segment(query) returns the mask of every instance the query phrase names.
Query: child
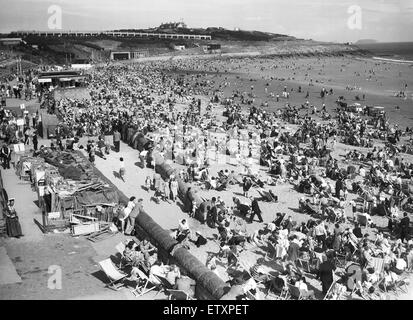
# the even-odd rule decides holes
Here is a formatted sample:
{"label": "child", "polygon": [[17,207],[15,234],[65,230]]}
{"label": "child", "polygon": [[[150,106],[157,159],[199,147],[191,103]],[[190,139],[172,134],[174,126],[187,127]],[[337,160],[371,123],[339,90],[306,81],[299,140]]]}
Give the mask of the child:
{"label": "child", "polygon": [[123,157],[121,157],[120,160],[120,165],[119,174],[121,179],[125,182],[124,176],[125,174],[125,166]]}
{"label": "child", "polygon": [[92,148],[89,153],[89,160],[92,164],[93,165],[94,165],[95,159],[95,152],[93,148]]}
{"label": "child", "polygon": [[190,214],[191,217],[194,218],[196,214],[197,207],[196,205],[196,201],[193,201],[192,204],[192,210]]}
{"label": "child", "polygon": [[145,185],[148,192],[150,191],[151,187],[151,180],[150,176],[147,176],[145,181]]}

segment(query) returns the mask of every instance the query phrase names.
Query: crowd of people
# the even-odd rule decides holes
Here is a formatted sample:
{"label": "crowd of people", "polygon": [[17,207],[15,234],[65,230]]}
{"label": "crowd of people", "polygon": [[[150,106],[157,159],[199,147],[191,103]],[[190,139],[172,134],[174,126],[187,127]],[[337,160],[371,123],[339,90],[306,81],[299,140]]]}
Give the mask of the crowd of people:
{"label": "crowd of people", "polygon": [[[338,283],[349,287],[352,282],[360,294],[373,293],[376,284],[383,284],[385,288],[397,282],[400,275],[412,266],[412,247],[409,214],[406,210],[412,199],[411,184],[413,163],[406,161],[399,145],[401,139],[405,142],[410,132],[391,125],[384,115],[372,117],[343,110],[327,110],[325,104],[318,109],[307,101],[300,106],[293,106],[288,102],[290,94],[303,94],[302,88],[286,88],[276,96],[285,100],[287,106],[271,113],[265,103],[258,108],[255,101],[256,89],[252,84],[249,93],[235,89],[228,95],[229,80],[224,74],[213,78],[207,77],[205,72],[223,72],[225,62],[212,60],[200,66],[190,61],[161,61],[137,64],[98,67],[92,72],[90,84],[90,100],[63,99],[52,101],[53,110],[61,120],[57,133],[56,145],[64,149],[63,139],[68,139],[67,148],[80,149],[78,142],[83,135],[91,137],[86,147],[91,164],[95,162],[95,154],[105,159],[110,152],[110,141],[106,138],[113,135],[113,147],[120,160],[119,177],[125,181],[127,176],[120,142],[124,141],[136,149],[139,143],[133,132],[142,134],[149,142],[139,149],[143,164],[150,160],[149,154],[156,152],[163,157],[186,168],[176,171],[165,180],[156,172],[143,183],[148,190],[155,190],[154,199],[177,202],[179,195],[177,177],[188,184],[219,192],[230,191],[235,185],[243,189],[242,198],[233,197],[233,204],[227,204],[217,196],[209,199],[202,222],[217,232],[216,240],[220,248],[218,256],[226,256],[228,269],[239,266],[240,252],[255,247],[274,249],[275,262],[281,267],[276,276],[258,270],[262,260],[246,271],[258,283],[264,283],[267,289],[282,294],[283,288],[293,285],[300,289],[306,297],[315,297],[314,292],[307,287],[306,271],[316,273],[321,282],[323,295],[327,295],[333,284]],[[297,210],[306,222],[299,223],[284,213],[278,213],[275,220],[264,225],[263,212],[260,207],[260,201],[270,202],[275,206],[284,195],[274,193],[274,186],[289,185],[302,195],[297,205]],[[139,243],[128,243],[124,254],[135,264],[150,268],[157,265],[156,249],[145,240]],[[178,229],[172,236],[179,242],[191,241],[199,247],[208,241],[200,232],[191,232],[186,220],[180,222]],[[141,205],[131,198],[120,219],[122,232],[132,226]],[[218,171],[216,175],[210,174],[215,164],[227,165],[232,161],[240,167],[233,170],[226,168]],[[376,225],[374,216],[385,216],[389,222],[384,232]],[[351,149],[342,157],[336,155],[335,148],[340,141]],[[246,222],[253,223],[257,217],[262,227],[252,232],[247,232]],[[199,210],[195,202],[187,208],[188,219],[196,217]],[[206,264],[213,270],[217,270],[212,255]],[[383,259],[383,268],[377,268],[373,258]],[[347,273],[348,266],[358,264],[357,272]],[[334,94],[333,90],[322,89],[321,96]],[[191,67],[198,69],[191,73],[187,72]],[[369,232],[363,232],[362,226],[368,227]],[[5,149],[3,159],[9,159]],[[148,163],[149,167],[155,168],[155,163]],[[237,281],[234,277],[231,282],[234,286]]]}

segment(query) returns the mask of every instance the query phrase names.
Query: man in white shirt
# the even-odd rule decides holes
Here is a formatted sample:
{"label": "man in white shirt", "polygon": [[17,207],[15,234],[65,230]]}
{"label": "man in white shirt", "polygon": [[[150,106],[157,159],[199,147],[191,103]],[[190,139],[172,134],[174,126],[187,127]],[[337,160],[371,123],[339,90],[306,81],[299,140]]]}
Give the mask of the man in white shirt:
{"label": "man in white shirt", "polygon": [[123,217],[119,218],[120,222],[121,220],[121,225],[122,233],[125,233],[125,222],[128,218],[131,212],[135,206],[135,197],[131,197],[126,208],[124,209],[123,213]]}
{"label": "man in white shirt", "polygon": [[402,274],[407,267],[407,263],[404,259],[400,258],[397,258],[396,260],[395,267],[391,270],[393,271],[397,274],[399,275]]}
{"label": "man in white shirt", "polygon": [[318,242],[323,246],[324,246],[326,237],[326,230],[324,226],[324,222],[322,220],[315,228],[315,235]]}

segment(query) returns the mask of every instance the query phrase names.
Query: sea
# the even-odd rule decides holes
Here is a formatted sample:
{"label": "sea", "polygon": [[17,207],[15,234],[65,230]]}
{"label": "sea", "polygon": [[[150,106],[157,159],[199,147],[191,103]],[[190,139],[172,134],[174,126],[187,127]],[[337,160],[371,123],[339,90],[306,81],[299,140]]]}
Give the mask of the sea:
{"label": "sea", "polygon": [[384,43],[376,42],[378,43],[360,44],[356,44],[359,48],[370,51],[374,57],[382,59],[386,59],[402,61],[406,61],[413,62],[413,42],[394,42]]}

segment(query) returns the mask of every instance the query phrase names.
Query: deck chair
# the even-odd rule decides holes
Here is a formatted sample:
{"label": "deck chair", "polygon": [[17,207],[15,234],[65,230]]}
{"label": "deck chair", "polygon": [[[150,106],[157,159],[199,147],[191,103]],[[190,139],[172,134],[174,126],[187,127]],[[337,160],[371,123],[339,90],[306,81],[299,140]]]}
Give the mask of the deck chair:
{"label": "deck chair", "polygon": [[310,269],[313,273],[314,272],[318,270],[321,263],[323,254],[321,253],[314,252],[314,258],[313,256],[310,260]]}
{"label": "deck chair", "polygon": [[168,290],[174,290],[174,288],[172,284],[165,278],[159,275],[157,275],[153,274],[153,277],[161,284],[161,288],[165,294],[168,294]]}
{"label": "deck chair", "polygon": [[372,259],[372,263],[375,271],[376,272],[380,274],[382,274],[384,270],[384,259],[382,258],[373,257]]}
{"label": "deck chair", "polygon": [[357,216],[356,215],[357,221],[360,225],[361,226],[367,227],[368,225],[367,217],[363,215],[358,215]]}
{"label": "deck chair", "polygon": [[257,300],[257,299],[254,294],[253,294],[249,291],[247,291],[246,294],[246,299],[249,300]]}
{"label": "deck chair", "polygon": [[[226,267],[229,267],[227,268],[232,267],[237,268],[240,264],[239,256],[238,255],[233,253],[234,252],[229,252],[228,255],[232,255],[234,259],[234,261]],[[228,256],[227,257],[228,259]]]}
{"label": "deck chair", "polygon": [[338,300],[338,297],[335,297],[334,292],[335,284],[337,283],[333,282],[327,292],[323,299],[324,300]]}
{"label": "deck chair", "polygon": [[281,290],[279,290],[279,288],[274,287],[272,282],[271,281],[269,286],[268,286],[265,298],[270,298],[270,300],[287,300],[289,297],[289,290],[286,284],[287,284],[287,278],[284,276],[279,276],[279,277],[283,282],[283,286]]}
{"label": "deck chair", "polygon": [[281,227],[282,224],[286,216],[286,214],[285,212],[282,216],[282,218],[278,221],[274,222],[274,223],[277,227]]}
{"label": "deck chair", "polygon": [[285,256],[283,256],[283,251],[284,251],[282,246],[278,245],[275,246],[276,251],[276,255],[275,258],[277,259],[281,259]]}
{"label": "deck chair", "polygon": [[258,190],[258,192],[262,198],[266,201],[271,202],[277,202],[278,200],[276,195],[272,194],[268,191],[261,189],[263,190]]}
{"label": "deck chair", "polygon": [[[139,297],[157,288],[156,284],[151,283],[147,275],[137,268],[134,269],[137,273],[138,278],[137,280],[137,284],[134,290],[131,290],[132,294]],[[148,286],[149,285],[152,287],[148,288]]]}
{"label": "deck chair", "polygon": [[[380,289],[385,293],[393,292],[397,298],[399,291],[396,284],[397,284],[397,281],[393,281],[389,283],[386,283],[386,281],[384,278],[382,282],[381,281],[381,285]],[[399,285],[401,285],[400,282]]]}
{"label": "deck chair", "polygon": [[287,284],[288,290],[291,298],[295,299],[296,300],[303,300],[303,298],[300,289],[297,287],[288,283]]}
{"label": "deck chair", "polygon": [[99,264],[102,270],[106,275],[110,282],[110,283],[105,286],[108,287],[112,289],[117,291],[123,286],[124,286],[123,282],[127,275],[121,271],[115,266],[110,258],[104,260],[99,262]]}
{"label": "deck chair", "polygon": [[400,276],[400,278],[394,282],[394,290],[396,294],[397,296],[399,292],[406,294],[408,293],[408,286],[409,282],[407,282],[408,276],[407,275],[403,276]]}
{"label": "deck chair", "polygon": [[297,268],[298,268],[304,273],[311,273],[311,262],[310,260],[302,259],[298,258],[300,259],[297,259],[296,264]]}
{"label": "deck chair", "polygon": [[346,256],[341,254],[336,254],[336,260],[335,258],[336,264],[336,266],[340,268],[343,268],[344,269],[347,263],[346,258]]}
{"label": "deck chair", "polygon": [[271,300],[287,300],[289,296],[289,291],[287,289],[283,288],[280,294],[276,294],[272,292],[269,291],[266,295],[265,298]]}
{"label": "deck chair", "polygon": [[407,269],[406,270],[407,273],[413,273],[413,263],[410,262]]}
{"label": "deck chair", "polygon": [[193,300],[195,299],[191,298],[189,294],[184,291],[180,290],[167,289],[166,292],[169,294],[168,297],[169,300]]}
{"label": "deck chair", "polygon": [[270,261],[277,257],[277,250],[271,242],[268,242],[269,251],[266,253],[265,258],[265,259]]}
{"label": "deck chair", "polygon": [[250,277],[253,278],[252,274],[251,274],[250,270],[252,266],[249,265],[243,261],[242,262],[239,258],[238,261],[238,263],[241,268],[246,272],[247,272]]}
{"label": "deck chair", "polygon": [[376,282],[372,284],[372,286],[374,289],[374,293],[372,294],[367,294],[368,298],[369,296],[370,300],[372,300],[376,299],[376,298],[380,300],[381,298],[380,293],[386,291],[382,290],[383,286],[383,282],[386,280],[382,277]]}

